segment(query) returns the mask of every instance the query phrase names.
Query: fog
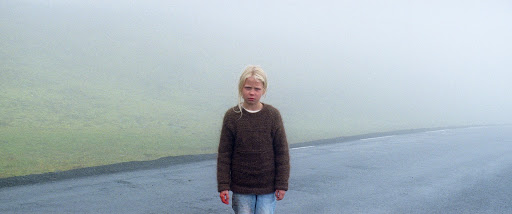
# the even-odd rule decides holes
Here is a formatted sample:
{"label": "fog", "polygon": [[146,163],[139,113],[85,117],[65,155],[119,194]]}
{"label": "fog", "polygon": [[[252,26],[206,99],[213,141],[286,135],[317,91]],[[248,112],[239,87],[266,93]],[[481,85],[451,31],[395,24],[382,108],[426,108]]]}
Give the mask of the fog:
{"label": "fog", "polygon": [[[269,88],[263,102],[274,105],[282,112],[290,143],[365,133],[405,129],[446,126],[497,124],[512,122],[511,85],[512,51],[512,3],[508,1],[272,1],[106,1],[71,1],[33,0],[29,1],[1,1],[0,6],[0,81],[1,97],[0,128],[7,130],[11,128],[50,128],[79,130],[114,126],[120,129],[139,130],[165,128],[160,132],[172,134],[168,144],[189,144],[193,141],[202,148],[196,153],[215,152],[222,117],[225,111],[236,104],[236,82],[245,65],[260,65],[268,74]],[[145,142],[149,148],[153,142]],[[178,146],[168,150],[184,148]]]}

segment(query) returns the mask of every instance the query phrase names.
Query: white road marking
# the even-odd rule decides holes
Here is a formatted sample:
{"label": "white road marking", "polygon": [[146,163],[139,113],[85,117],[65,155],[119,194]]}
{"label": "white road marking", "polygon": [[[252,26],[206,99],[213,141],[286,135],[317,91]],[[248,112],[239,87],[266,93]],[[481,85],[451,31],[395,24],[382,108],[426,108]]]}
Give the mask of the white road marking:
{"label": "white road marking", "polygon": [[377,137],[369,138],[359,139],[362,141],[371,140],[380,139],[392,137],[396,136],[394,135],[388,135],[390,136],[385,136]]}
{"label": "white road marking", "polygon": [[291,150],[303,149],[315,147],[316,146],[307,146],[303,147],[291,148]]}

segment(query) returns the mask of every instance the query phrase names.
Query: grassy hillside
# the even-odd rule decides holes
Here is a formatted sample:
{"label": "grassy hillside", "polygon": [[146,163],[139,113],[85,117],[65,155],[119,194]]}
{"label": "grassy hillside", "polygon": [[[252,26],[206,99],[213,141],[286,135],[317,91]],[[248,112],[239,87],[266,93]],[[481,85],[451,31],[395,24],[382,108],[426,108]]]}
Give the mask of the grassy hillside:
{"label": "grassy hillside", "polygon": [[[216,151],[221,120],[226,109],[234,104],[233,92],[216,83],[211,83],[207,73],[202,73],[203,78],[196,78],[182,70],[155,71],[125,70],[108,70],[105,65],[96,70],[92,70],[87,66],[71,66],[56,60],[53,56],[28,54],[11,63],[7,62],[1,65],[0,124],[0,177],[7,177],[64,170],[138,160],[150,160],[162,157],[189,154],[212,153]],[[282,111],[290,143],[340,136],[341,132],[357,134],[363,131],[349,126],[353,124],[348,117],[343,121],[337,121],[330,111],[321,111],[307,112],[283,99],[276,99],[270,102],[277,105]]]}
{"label": "grassy hillside", "polygon": [[225,107],[213,104],[209,113],[203,105],[206,101],[199,96],[198,91],[183,87],[183,77],[174,78],[179,71],[168,70],[164,71],[129,69],[121,67],[114,70],[115,64],[99,64],[96,69],[91,69],[91,62],[82,59],[74,63],[66,61],[64,55],[59,53],[45,54],[38,48],[31,52],[18,50],[27,45],[5,42],[1,45],[5,47],[1,56],[0,71],[0,137],[0,177],[6,177],[63,170],[137,160],[148,160],[166,156],[215,152],[219,125]]}
{"label": "grassy hillside", "polygon": [[[162,157],[189,154],[214,153],[216,150],[222,117],[226,109],[234,104],[235,98],[230,86],[235,84],[226,73],[221,74],[227,78],[220,78],[208,69],[201,70],[193,67],[165,66],[161,69],[151,68],[151,64],[157,62],[149,60],[136,63],[126,60],[127,65],[113,65],[100,60],[94,69],[95,58],[87,60],[82,59],[76,65],[63,59],[62,54],[47,55],[36,52],[21,52],[18,57],[3,57],[5,63],[1,63],[0,100],[0,177],[7,177],[57,171],[129,161],[152,160]],[[302,93],[305,98],[319,98],[319,102],[298,103],[283,92],[270,91],[267,100],[281,110],[290,143],[372,132],[421,127],[421,125],[377,118],[363,109],[359,112],[350,111],[345,105],[335,104],[332,97],[322,97],[314,94]]]}
{"label": "grassy hillside", "polygon": [[214,137],[220,122],[219,115],[207,114],[195,107],[194,103],[184,103],[188,96],[195,96],[184,93],[172,93],[172,89],[166,96],[157,97],[145,94],[134,85],[129,89],[118,84],[98,82],[84,83],[84,79],[65,75],[56,71],[41,73],[25,70],[13,70],[5,69],[2,76],[2,86],[0,120],[0,156],[4,159],[0,163],[0,177],[4,177],[115,163],[124,161],[157,159],[164,156],[215,152],[216,143]]}

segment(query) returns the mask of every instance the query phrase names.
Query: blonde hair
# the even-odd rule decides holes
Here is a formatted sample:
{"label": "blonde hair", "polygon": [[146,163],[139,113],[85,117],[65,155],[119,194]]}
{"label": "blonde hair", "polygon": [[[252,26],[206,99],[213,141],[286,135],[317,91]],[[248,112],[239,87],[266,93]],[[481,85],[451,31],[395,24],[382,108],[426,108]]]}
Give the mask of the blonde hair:
{"label": "blonde hair", "polygon": [[241,75],[239,80],[238,89],[238,112],[236,109],[235,112],[242,114],[242,106],[243,100],[242,95],[242,91],[244,87],[246,79],[250,77],[252,77],[262,82],[264,92],[265,94],[268,86],[267,78],[266,74],[260,66],[250,65],[245,68],[245,69]]}

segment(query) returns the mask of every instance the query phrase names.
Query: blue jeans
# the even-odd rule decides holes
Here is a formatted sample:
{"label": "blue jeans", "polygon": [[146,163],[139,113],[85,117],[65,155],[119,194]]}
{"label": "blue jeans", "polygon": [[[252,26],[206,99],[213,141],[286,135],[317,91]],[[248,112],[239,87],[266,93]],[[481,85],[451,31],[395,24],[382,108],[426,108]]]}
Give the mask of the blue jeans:
{"label": "blue jeans", "polygon": [[232,204],[233,211],[237,214],[273,214],[276,206],[276,198],[274,193],[262,195],[258,195],[244,194],[233,193]]}

